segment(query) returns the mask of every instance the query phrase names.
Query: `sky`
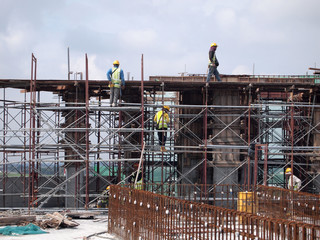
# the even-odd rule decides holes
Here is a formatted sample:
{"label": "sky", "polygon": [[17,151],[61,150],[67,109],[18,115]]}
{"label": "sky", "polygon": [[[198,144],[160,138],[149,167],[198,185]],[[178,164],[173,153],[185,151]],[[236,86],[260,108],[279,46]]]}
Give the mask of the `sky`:
{"label": "sky", "polygon": [[312,74],[308,67],[320,67],[320,33],[319,29],[320,17],[320,0],[314,0],[185,0],[58,0],[0,0],[0,79],[30,79],[31,71],[31,53],[37,58],[37,79],[68,79],[68,65],[67,50],[69,46],[71,71],[85,73],[85,53],[88,57],[89,69],[89,79],[100,80],[106,79],[106,73],[114,60],[119,60],[126,78],[141,80],[141,61],[143,53],[144,65],[144,79],[146,80],[151,76],[179,76],[183,71],[192,74],[207,74],[208,52],[211,43],[215,42],[219,45],[216,54],[220,64],[219,68],[220,74],[295,75]]}

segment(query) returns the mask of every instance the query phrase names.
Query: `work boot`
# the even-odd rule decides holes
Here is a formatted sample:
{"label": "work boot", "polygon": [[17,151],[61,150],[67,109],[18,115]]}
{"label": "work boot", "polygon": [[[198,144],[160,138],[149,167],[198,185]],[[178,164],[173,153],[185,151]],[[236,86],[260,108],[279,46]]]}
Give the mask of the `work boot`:
{"label": "work boot", "polygon": [[209,82],[206,82],[206,85],[204,86],[209,87]]}

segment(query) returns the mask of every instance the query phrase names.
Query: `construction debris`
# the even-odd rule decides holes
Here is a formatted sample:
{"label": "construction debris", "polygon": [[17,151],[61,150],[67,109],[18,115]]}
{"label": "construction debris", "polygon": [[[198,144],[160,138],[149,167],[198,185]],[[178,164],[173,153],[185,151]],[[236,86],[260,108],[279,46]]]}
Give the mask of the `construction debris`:
{"label": "construction debris", "polygon": [[26,223],[28,223],[36,221],[36,216],[10,216],[8,217],[0,217],[0,226],[17,225],[26,225]]}
{"label": "construction debris", "polygon": [[67,216],[72,218],[73,219],[94,219],[97,215],[101,214],[97,212],[69,212],[71,213],[66,213]]}
{"label": "construction debris", "polygon": [[[44,229],[49,228],[53,228],[57,229],[64,228],[73,228],[78,226],[79,224],[77,222],[73,221],[71,217],[70,216],[69,218],[67,214],[63,214],[56,212],[52,213],[48,213],[45,215],[24,215],[20,212],[21,213],[15,212],[10,212],[6,213],[2,213],[0,217],[0,226],[8,226],[10,225],[25,226],[31,223],[32,223]],[[91,216],[91,219],[94,214],[92,213],[86,213],[88,214],[83,214],[83,216]]]}
{"label": "construction debris", "polygon": [[46,218],[47,217],[50,219],[45,219],[41,221],[37,221],[35,224],[39,226],[44,229],[49,228],[53,228],[57,229],[64,228],[70,228],[77,227],[79,224],[76,222],[69,219],[61,214],[57,212],[52,213],[54,214],[46,214]]}
{"label": "construction debris", "polygon": [[[105,238],[103,237],[101,237],[101,236],[100,235],[108,233],[107,231],[102,231],[104,232],[100,232],[98,233],[92,234],[88,236],[83,237],[83,240],[87,240],[91,239],[91,238],[96,236],[100,236],[100,239],[101,238]],[[109,239],[111,238],[106,238]]]}

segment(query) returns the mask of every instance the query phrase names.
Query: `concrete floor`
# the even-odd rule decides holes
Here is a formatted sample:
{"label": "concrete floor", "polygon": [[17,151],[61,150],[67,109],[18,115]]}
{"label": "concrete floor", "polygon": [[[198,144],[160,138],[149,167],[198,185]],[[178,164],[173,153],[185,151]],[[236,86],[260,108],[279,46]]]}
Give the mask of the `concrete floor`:
{"label": "concrete floor", "polygon": [[[75,228],[66,228],[57,230],[53,229],[45,229],[45,231],[49,233],[45,234],[31,235],[9,236],[0,235],[0,239],[9,240],[19,240],[23,239],[30,240],[56,240],[60,239],[67,240],[77,239],[82,240],[86,237],[90,235],[95,233],[99,233],[107,231],[107,219],[104,215],[105,221],[99,221],[92,219],[77,219],[73,220],[80,224],[80,225]],[[112,240],[121,240],[116,237],[109,234],[103,234],[103,239]],[[95,237],[91,237],[87,240],[97,240],[102,238]]]}

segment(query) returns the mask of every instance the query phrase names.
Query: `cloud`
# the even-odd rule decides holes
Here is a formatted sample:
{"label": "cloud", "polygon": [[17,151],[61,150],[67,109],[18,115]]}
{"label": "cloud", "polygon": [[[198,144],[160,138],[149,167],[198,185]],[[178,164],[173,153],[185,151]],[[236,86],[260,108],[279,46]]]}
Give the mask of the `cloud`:
{"label": "cloud", "polygon": [[251,74],[253,73],[253,69],[251,67],[251,69],[247,66],[243,65],[239,65],[237,66],[233,69],[232,74]]}
{"label": "cloud", "polygon": [[218,11],[216,19],[220,21],[219,22],[221,28],[230,29],[234,28],[237,24],[237,18],[236,14],[234,10],[229,8],[225,8],[220,11]]}
{"label": "cloud", "polygon": [[6,48],[11,50],[12,52],[16,52],[22,50],[25,43],[28,38],[28,31],[24,30],[23,23],[22,25],[18,27],[8,26],[8,28],[5,32],[0,35],[0,42],[1,46],[5,46]]}
{"label": "cloud", "polygon": [[97,57],[96,55],[92,55],[88,60],[89,75],[89,79],[96,79],[101,80],[106,79],[106,73],[107,71],[101,68],[100,67],[98,63],[97,65]]}
{"label": "cloud", "polygon": [[129,47],[134,47],[132,48],[140,47],[141,49],[145,48],[149,48],[153,46],[155,41],[157,37],[157,35],[155,31],[151,29],[138,29],[132,30],[134,29],[127,29],[129,30],[119,33],[119,38],[122,43]]}
{"label": "cloud", "polygon": [[141,79],[141,54],[144,54],[145,64],[144,73],[146,79],[150,75],[174,75],[183,71],[186,64],[188,72],[205,74],[207,67],[209,45],[213,40],[219,44],[217,55],[220,62],[219,71],[223,73],[252,73],[252,63],[256,63],[258,72],[269,73],[298,74],[305,73],[308,65],[320,64],[320,34],[318,30],[320,1],[316,0],[294,0],[290,1],[280,0],[244,0],[240,2],[236,0],[224,1],[200,0],[140,0],[136,1],[124,0],[115,2],[110,0],[87,1],[83,0],[65,0],[50,1],[34,0],[30,1],[18,0],[2,0],[0,12],[0,78],[30,78],[30,56],[33,51],[39,61],[38,78],[64,79],[67,75],[67,47],[70,47],[71,66],[73,71],[84,71],[84,54],[88,53],[91,77],[105,79],[105,73],[115,59],[119,59],[125,72],[130,72],[135,79]]}

